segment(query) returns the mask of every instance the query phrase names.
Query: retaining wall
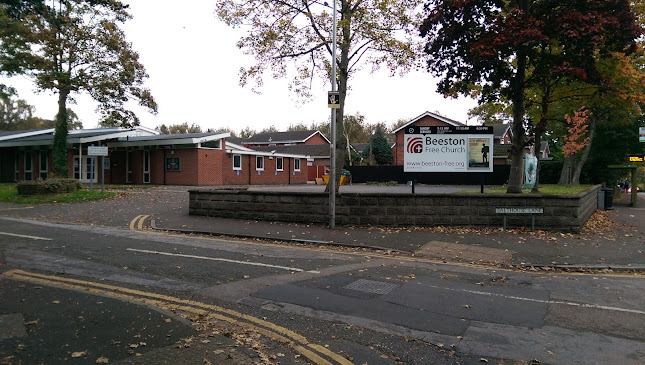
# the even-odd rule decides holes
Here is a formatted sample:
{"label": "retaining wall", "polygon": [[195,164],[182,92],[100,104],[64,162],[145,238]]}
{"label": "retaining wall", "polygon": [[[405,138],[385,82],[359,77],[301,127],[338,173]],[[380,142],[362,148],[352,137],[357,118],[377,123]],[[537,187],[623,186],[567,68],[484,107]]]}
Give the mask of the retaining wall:
{"label": "retaining wall", "polygon": [[[336,224],[342,226],[474,226],[501,227],[503,223],[503,216],[494,212],[496,207],[544,207],[544,214],[537,214],[535,219],[536,229],[578,232],[597,208],[597,193],[602,186],[598,185],[585,192],[574,195],[508,194],[395,194],[381,193],[377,194],[345,193],[338,195],[336,203]],[[329,224],[328,193],[278,192],[215,189],[211,190],[189,190],[189,214],[196,215],[230,218],[320,224]],[[507,215],[508,227],[531,226],[531,215]]]}

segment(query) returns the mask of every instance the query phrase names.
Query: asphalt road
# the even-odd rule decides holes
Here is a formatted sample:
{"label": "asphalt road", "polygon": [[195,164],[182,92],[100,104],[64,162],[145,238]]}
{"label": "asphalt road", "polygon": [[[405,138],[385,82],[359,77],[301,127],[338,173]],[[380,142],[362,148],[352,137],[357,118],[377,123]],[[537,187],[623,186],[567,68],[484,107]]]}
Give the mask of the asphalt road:
{"label": "asphalt road", "polygon": [[[226,362],[325,363],[270,335],[288,332],[332,363],[409,364],[507,363],[536,360],[549,364],[645,364],[645,309],[642,302],[645,283],[642,276],[577,275],[519,272],[444,264],[408,257],[398,257],[345,250],[328,250],[243,241],[208,239],[94,226],[57,224],[20,218],[0,218],[0,320],[0,364],[28,363],[93,362],[104,359],[134,363],[172,363],[180,356],[183,363],[219,363],[223,355]],[[239,348],[256,350],[241,354]]]}

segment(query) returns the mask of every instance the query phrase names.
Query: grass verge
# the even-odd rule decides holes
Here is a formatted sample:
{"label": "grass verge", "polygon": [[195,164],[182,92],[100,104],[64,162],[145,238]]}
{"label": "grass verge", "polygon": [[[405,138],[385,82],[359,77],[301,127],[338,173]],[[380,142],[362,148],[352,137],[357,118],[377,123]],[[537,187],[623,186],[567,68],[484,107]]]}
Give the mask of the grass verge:
{"label": "grass verge", "polygon": [[23,204],[56,203],[70,203],[104,199],[112,197],[117,194],[113,192],[109,192],[101,193],[100,190],[91,192],[88,190],[83,190],[70,193],[52,195],[20,196],[16,188],[16,184],[10,183],[2,183],[0,186],[0,202]]}

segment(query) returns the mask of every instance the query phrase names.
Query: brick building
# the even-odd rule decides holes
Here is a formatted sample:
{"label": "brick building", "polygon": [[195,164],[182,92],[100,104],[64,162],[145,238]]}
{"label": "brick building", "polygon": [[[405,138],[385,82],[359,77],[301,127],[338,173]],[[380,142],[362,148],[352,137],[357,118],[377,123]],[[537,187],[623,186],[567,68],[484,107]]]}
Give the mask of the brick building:
{"label": "brick building", "polygon": [[[227,147],[228,132],[221,132],[167,135],[158,135],[155,131],[141,127],[129,129],[109,128],[70,131],[67,139],[69,175],[83,182],[101,182],[101,166],[107,183],[118,184],[125,183],[146,184],[203,185],[256,184],[302,184],[307,182],[308,172],[305,166],[314,159],[305,154],[271,151],[256,151],[231,142]],[[43,179],[48,179],[52,170],[53,129],[29,131],[0,132],[0,181],[4,182]],[[107,146],[108,156],[93,157],[87,155],[89,146]]]}

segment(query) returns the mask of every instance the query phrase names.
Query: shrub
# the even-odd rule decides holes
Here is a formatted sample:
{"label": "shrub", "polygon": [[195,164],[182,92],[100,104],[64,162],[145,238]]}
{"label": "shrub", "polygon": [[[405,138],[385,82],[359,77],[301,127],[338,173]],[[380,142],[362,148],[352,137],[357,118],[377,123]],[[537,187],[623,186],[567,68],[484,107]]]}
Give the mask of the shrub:
{"label": "shrub", "polygon": [[20,182],[16,185],[19,195],[46,195],[68,193],[80,190],[82,187],[79,181],[74,179],[50,179],[48,180],[24,181]]}

